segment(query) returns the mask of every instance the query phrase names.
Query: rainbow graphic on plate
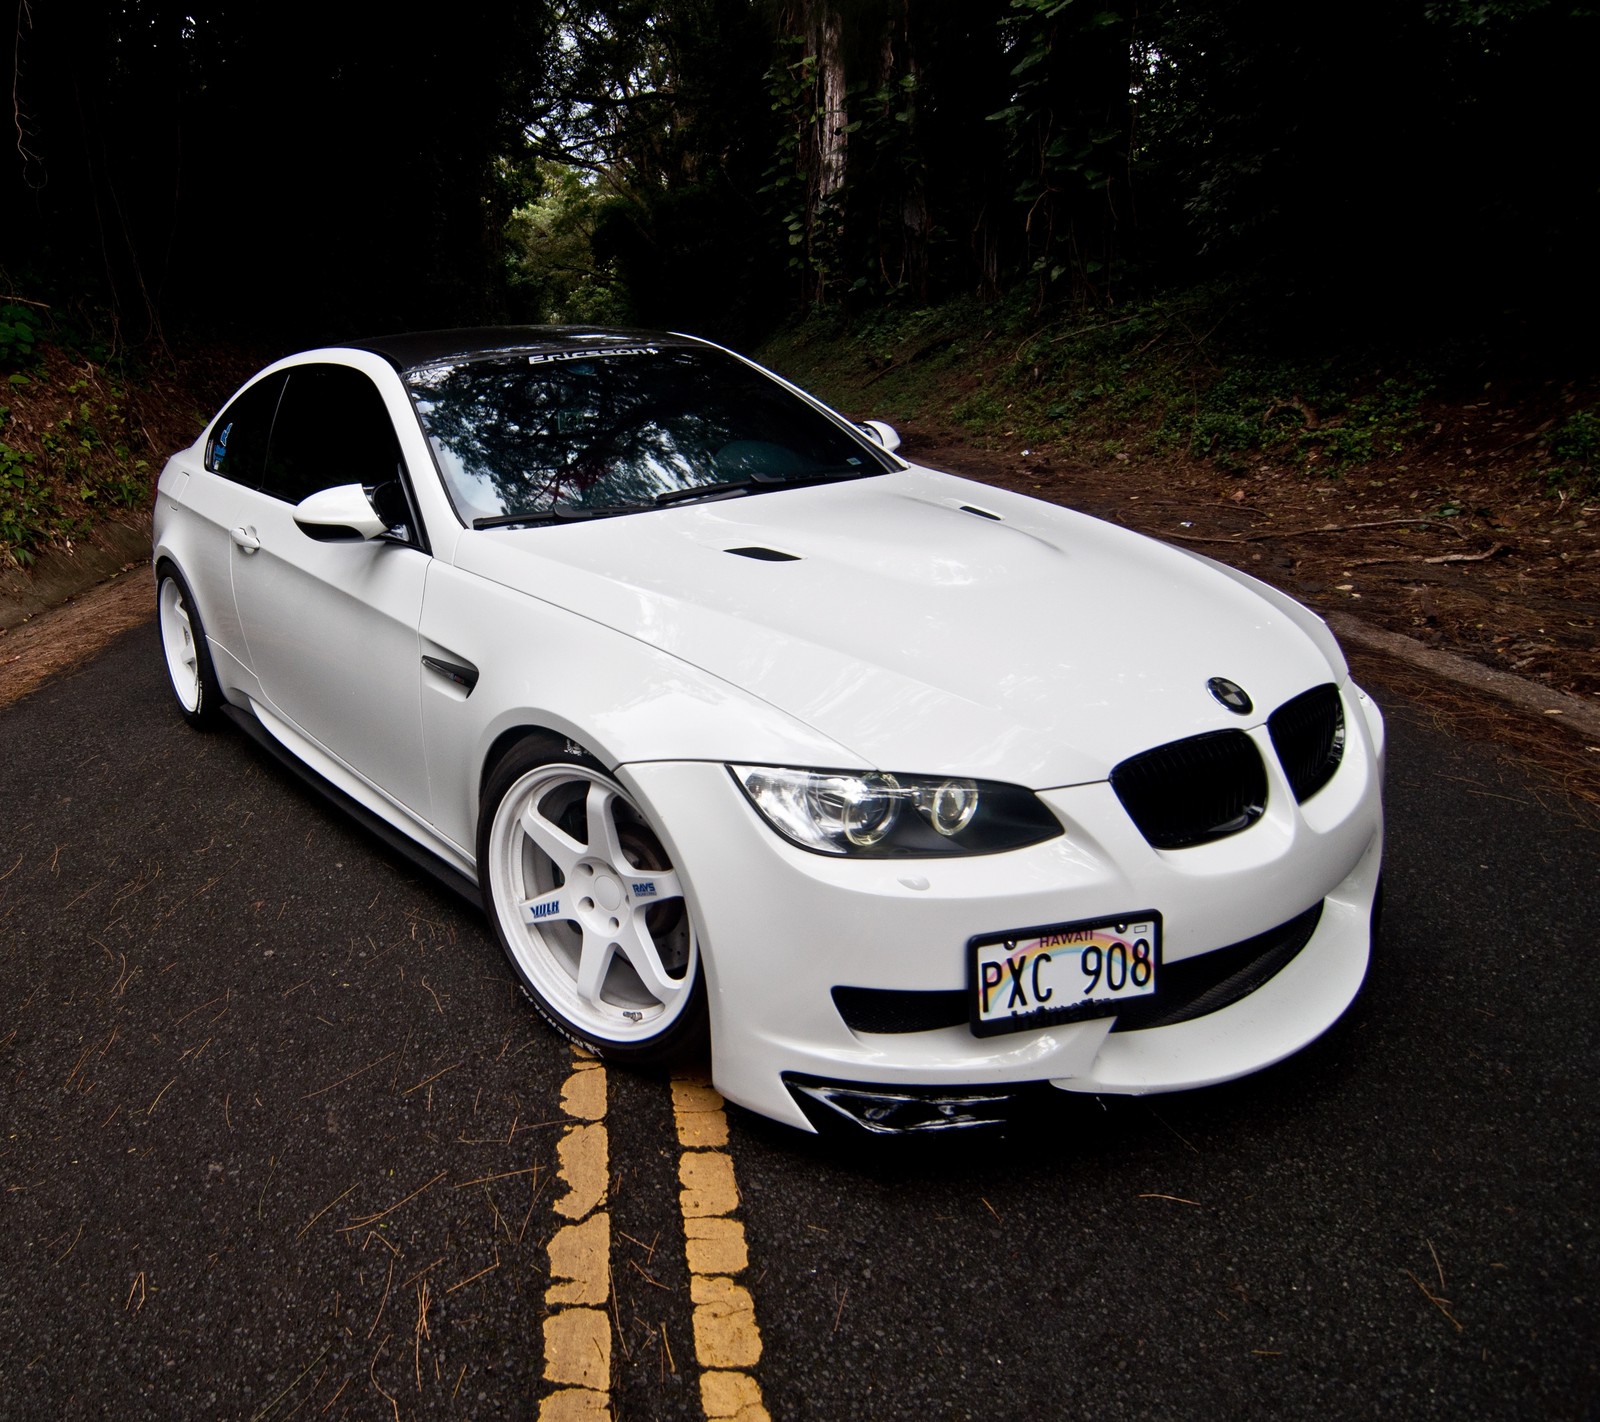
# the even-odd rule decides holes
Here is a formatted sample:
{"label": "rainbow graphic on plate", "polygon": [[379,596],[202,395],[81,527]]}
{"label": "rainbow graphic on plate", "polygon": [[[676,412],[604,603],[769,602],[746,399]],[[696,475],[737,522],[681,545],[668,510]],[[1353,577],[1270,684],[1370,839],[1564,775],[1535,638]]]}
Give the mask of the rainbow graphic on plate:
{"label": "rainbow graphic on plate", "polygon": [[1098,1006],[1154,993],[1159,962],[1159,917],[1148,915],[1135,918],[1054,926],[1015,936],[1000,935],[973,941],[974,1028],[980,1032],[1010,1031],[1099,1015]]}

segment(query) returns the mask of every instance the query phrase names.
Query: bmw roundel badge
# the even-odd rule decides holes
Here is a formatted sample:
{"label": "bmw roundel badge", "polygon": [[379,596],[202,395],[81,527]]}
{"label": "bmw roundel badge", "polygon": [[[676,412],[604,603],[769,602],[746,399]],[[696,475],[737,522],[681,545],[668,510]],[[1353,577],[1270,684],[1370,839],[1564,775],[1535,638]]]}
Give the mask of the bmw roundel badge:
{"label": "bmw roundel badge", "polygon": [[1215,699],[1229,710],[1239,715],[1248,715],[1254,709],[1250,696],[1237,683],[1222,677],[1213,677],[1207,681],[1207,688]]}

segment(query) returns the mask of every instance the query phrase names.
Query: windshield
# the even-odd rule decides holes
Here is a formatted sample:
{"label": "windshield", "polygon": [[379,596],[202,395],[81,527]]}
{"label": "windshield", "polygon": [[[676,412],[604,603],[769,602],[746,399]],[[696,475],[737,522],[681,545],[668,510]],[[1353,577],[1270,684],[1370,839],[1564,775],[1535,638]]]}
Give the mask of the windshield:
{"label": "windshield", "polygon": [[644,344],[609,349],[547,352],[423,367],[405,376],[457,512],[467,521],[581,517],[646,508],[705,489],[706,495],[884,472],[891,464],[830,418],[774,381],[721,351]]}

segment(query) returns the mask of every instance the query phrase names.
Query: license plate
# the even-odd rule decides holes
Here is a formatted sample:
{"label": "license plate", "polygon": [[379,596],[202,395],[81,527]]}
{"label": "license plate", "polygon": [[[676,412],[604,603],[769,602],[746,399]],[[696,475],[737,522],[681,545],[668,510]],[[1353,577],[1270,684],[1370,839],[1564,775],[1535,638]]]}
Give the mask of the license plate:
{"label": "license plate", "polygon": [[971,968],[971,1027],[976,1036],[989,1036],[1114,1015],[1122,1002],[1155,994],[1160,963],[1160,914],[1148,911],[1112,920],[1091,920],[977,936],[969,941]]}

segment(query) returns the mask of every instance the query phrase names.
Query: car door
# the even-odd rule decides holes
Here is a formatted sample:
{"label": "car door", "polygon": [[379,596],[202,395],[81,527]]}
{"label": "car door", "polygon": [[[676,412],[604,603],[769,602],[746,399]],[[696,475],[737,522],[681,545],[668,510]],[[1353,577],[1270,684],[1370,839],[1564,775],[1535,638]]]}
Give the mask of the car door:
{"label": "car door", "polygon": [[429,560],[415,516],[399,519],[390,533],[375,539],[317,537],[295,522],[295,504],[321,489],[356,483],[369,487],[407,483],[395,431],[381,395],[367,373],[326,361],[292,367],[278,403],[258,489],[242,491],[241,517],[230,530],[233,590],[248,657],[268,710],[421,819],[428,818],[429,804],[421,728],[418,626]]}

